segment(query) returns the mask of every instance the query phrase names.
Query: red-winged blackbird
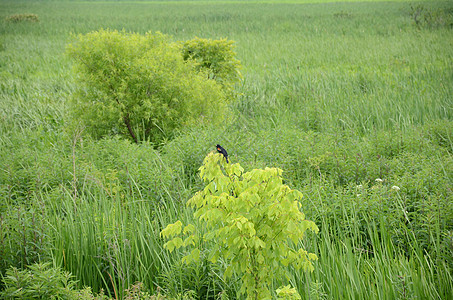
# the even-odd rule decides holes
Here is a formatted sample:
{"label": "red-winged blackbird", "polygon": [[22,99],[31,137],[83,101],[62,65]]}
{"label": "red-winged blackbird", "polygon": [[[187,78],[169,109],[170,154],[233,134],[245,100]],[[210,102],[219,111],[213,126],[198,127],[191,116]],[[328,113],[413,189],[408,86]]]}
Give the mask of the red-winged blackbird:
{"label": "red-winged blackbird", "polygon": [[225,158],[227,163],[229,163],[228,159],[228,155],[226,150],[218,144],[216,146],[218,152],[222,154],[223,154],[223,155]]}

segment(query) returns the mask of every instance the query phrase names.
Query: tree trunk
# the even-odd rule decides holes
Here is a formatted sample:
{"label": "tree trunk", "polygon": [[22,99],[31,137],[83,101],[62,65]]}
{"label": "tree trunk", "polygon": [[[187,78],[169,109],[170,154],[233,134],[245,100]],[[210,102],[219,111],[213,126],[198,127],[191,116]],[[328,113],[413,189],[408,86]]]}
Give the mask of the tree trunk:
{"label": "tree trunk", "polygon": [[124,121],[126,126],[127,126],[129,133],[133,139],[134,141],[134,142],[138,144],[138,141],[136,136],[133,131],[130,121],[129,115],[130,114],[126,113],[123,118]]}

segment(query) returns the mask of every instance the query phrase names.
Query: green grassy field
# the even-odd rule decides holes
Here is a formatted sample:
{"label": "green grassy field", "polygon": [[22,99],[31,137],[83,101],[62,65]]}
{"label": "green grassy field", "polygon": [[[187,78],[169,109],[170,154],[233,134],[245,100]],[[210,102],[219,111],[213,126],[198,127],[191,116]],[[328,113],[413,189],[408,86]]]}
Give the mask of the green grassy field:
{"label": "green grassy field", "polygon": [[[291,270],[291,277],[276,280],[274,290],[283,284],[293,284],[304,299],[449,299],[453,297],[453,7],[450,1],[139,1],[4,1],[0,2],[0,270],[2,277],[11,265],[22,269],[40,260],[73,273],[78,289],[88,285],[97,293],[102,290],[112,298],[125,299],[128,288],[140,281],[150,294],[162,293],[170,298],[182,299],[193,291],[196,299],[217,299],[219,293],[230,299],[239,299],[239,274],[230,280],[223,280],[226,263],[211,264],[204,260],[197,265],[183,265],[179,261],[183,253],[167,253],[159,233],[166,225],[179,219],[193,221],[193,216],[184,203],[203,186],[196,172],[205,157],[218,142],[227,149],[233,162],[239,162],[246,169],[276,167],[284,169],[285,183],[303,192],[302,211],[321,228],[319,234],[308,235],[300,245],[319,256],[313,273]],[[102,28],[142,33],[159,31],[172,36],[175,41],[202,38],[227,38],[235,41],[237,56],[243,66],[243,81],[236,87],[239,95],[230,105],[232,119],[221,126],[195,126],[182,129],[175,138],[156,147],[147,142],[138,144],[113,136],[97,140],[69,129],[68,103],[77,87],[71,61],[65,54],[65,47],[80,33],[84,34]],[[6,19],[13,14],[36,14],[40,22],[11,22]],[[417,25],[414,14],[418,7],[421,13]]]}

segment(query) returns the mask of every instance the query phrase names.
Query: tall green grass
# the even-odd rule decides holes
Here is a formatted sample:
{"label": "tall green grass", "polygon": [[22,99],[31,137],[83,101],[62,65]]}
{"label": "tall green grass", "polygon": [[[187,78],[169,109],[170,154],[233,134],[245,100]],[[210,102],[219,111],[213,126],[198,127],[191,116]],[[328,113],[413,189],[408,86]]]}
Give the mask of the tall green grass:
{"label": "tall green grass", "polygon": [[[401,212],[398,218],[396,210],[405,208],[401,202],[389,217],[389,199],[375,197],[376,210],[370,209],[373,203],[361,207],[359,202],[366,199],[351,200],[346,193],[333,200],[331,195],[336,192],[332,185],[325,184],[312,191],[319,195],[307,195],[303,203],[307,215],[314,219],[321,229],[318,235],[310,235],[304,243],[304,248],[317,254],[319,258],[313,273],[293,272],[294,276],[290,281],[297,287],[304,298],[328,299],[397,299],[447,299],[452,296],[453,280],[448,262],[433,254],[441,249],[436,246],[428,253]],[[60,202],[51,201],[47,203],[54,217],[48,221],[53,226],[52,237],[55,244],[51,254],[55,262],[71,272],[85,285],[91,286],[97,290],[104,288],[113,296],[121,298],[125,289],[139,280],[154,292],[158,287],[171,295],[181,294],[189,289],[195,290],[201,300],[223,292],[235,296],[234,288],[238,288],[237,279],[227,282],[222,280],[223,266],[213,266],[205,262],[199,265],[185,266],[178,262],[181,256],[168,253],[163,247],[163,241],[159,235],[161,228],[178,218],[186,224],[193,221],[190,211],[179,206],[177,199],[168,199],[165,205],[157,205],[146,199],[124,201],[120,197],[113,199],[105,193],[93,194],[88,191],[75,200],[68,192]],[[438,245],[442,237],[434,232],[433,244]],[[438,223],[433,230],[440,232],[441,228]],[[276,281],[276,287],[283,283]],[[356,201],[355,205],[350,206],[352,201]]]}
{"label": "tall green grass", "polygon": [[171,204],[165,206],[151,205],[149,200],[142,199],[123,201],[119,199],[112,200],[106,194],[87,194],[74,201],[69,194],[64,198],[62,204],[51,203],[53,211],[54,219],[50,221],[54,227],[53,238],[56,247],[52,250],[53,258],[57,264],[72,272],[85,285],[92,286],[96,291],[102,288],[115,297],[123,296],[124,291],[138,281],[142,282],[153,291],[159,282],[159,276],[174,263],[175,258],[163,249],[159,234],[164,225],[174,220],[178,208]]}
{"label": "tall green grass", "polygon": [[[390,207],[383,197],[375,199],[383,204],[374,214],[371,206],[361,207],[359,203],[364,199],[351,200],[345,195],[337,196],[342,200],[338,202],[332,201],[329,205],[336,205],[340,207],[330,209],[323,203],[329,197],[326,192],[326,188],[320,188],[317,195],[312,196],[305,200],[318,211],[309,214],[319,218],[317,222],[321,228],[320,235],[310,237],[305,246],[319,255],[319,260],[312,274],[297,274],[294,283],[305,283],[298,286],[307,294],[323,295],[330,299],[360,299],[364,298],[377,299],[441,299],[450,298],[452,294],[452,275],[447,262],[431,256],[416,235],[404,215],[398,220],[390,220],[396,216],[396,209],[390,217],[386,210]],[[399,231],[400,239],[404,240],[406,247],[401,247],[401,243],[397,241],[395,231]],[[401,202],[397,209],[408,209]],[[331,213],[337,214],[333,217],[327,217]],[[349,206],[354,201],[355,205]],[[439,226],[435,230],[440,231]]]}
{"label": "tall green grass", "polygon": [[[434,29],[417,28],[412,17],[410,4],[406,2],[392,3],[387,2],[311,4],[295,3],[268,4],[239,2],[229,3],[216,2],[201,5],[187,2],[166,4],[159,2],[76,2],[59,3],[2,2],[2,17],[27,11],[39,14],[39,23],[12,23],[3,21],[1,30],[3,38],[2,77],[7,89],[14,89],[14,84],[19,79],[38,84],[36,90],[59,89],[60,95],[49,95],[52,99],[59,97],[66,98],[71,91],[66,87],[70,82],[69,63],[63,56],[65,44],[71,40],[70,33],[84,33],[101,28],[121,29],[143,33],[150,30],[171,34],[176,39],[188,39],[197,36],[212,38],[227,37],[236,41],[238,54],[245,67],[244,96],[239,103],[259,110],[253,114],[268,112],[291,123],[303,118],[310,121],[298,125],[303,129],[310,127],[322,130],[344,128],[366,132],[378,128],[402,128],[435,120],[451,118],[451,56],[451,31],[448,26]],[[436,1],[421,4],[434,12],[441,9],[448,11],[448,2]],[[291,110],[290,114],[278,114],[282,110]]]}

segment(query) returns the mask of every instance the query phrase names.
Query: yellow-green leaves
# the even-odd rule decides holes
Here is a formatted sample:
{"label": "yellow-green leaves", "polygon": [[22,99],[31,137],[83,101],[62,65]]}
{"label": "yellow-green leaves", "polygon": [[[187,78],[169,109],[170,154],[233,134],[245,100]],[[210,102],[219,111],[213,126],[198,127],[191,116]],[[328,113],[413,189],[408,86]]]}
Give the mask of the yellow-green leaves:
{"label": "yellow-green leaves", "polygon": [[[178,221],[173,224],[169,224],[165,229],[161,231],[161,236],[167,239],[171,239],[163,246],[171,252],[175,249],[182,247],[195,246],[197,240],[194,234],[195,229],[194,225],[190,224],[186,226],[182,229],[183,226],[181,221]],[[181,234],[185,235],[189,234],[190,235],[183,240],[179,235]]]}
{"label": "yellow-green leaves", "polygon": [[185,234],[189,233],[193,233],[195,229],[195,226],[191,224],[187,225],[184,229],[183,233]]}
{"label": "yellow-green leaves", "polygon": [[[202,250],[212,250],[207,259],[215,263],[221,256],[230,263],[223,276],[230,277],[233,273],[242,274],[242,291],[247,294],[247,299],[268,299],[270,294],[269,287],[274,277],[285,275],[286,267],[290,265],[298,269],[313,271],[312,261],[318,258],[297,246],[308,229],[317,233],[318,229],[314,222],[307,220],[300,210],[301,193],[283,184],[281,169],[275,168],[255,169],[246,173],[239,164],[227,163],[222,155],[217,153],[209,153],[199,170],[202,180],[206,183],[205,188],[194,195],[187,204],[195,209],[194,216],[206,227],[207,232],[202,238],[207,241],[214,240],[215,248]],[[195,238],[190,235],[184,241],[176,236],[164,245],[170,251],[176,248],[191,246],[196,247],[182,259],[186,263],[198,260],[201,252]],[[192,224],[183,228],[179,220],[162,231],[164,237],[171,238],[181,233],[191,234],[196,230]],[[283,288],[280,293],[283,298],[294,293],[293,289]]]}
{"label": "yellow-green leaves", "polygon": [[290,285],[287,285],[276,290],[277,294],[278,300],[300,300],[301,298],[296,289],[291,287]]}
{"label": "yellow-green leaves", "polygon": [[162,229],[161,235],[167,238],[172,237],[179,234],[181,231],[182,225],[181,221],[177,221],[176,223],[168,225],[163,231]]}
{"label": "yellow-green leaves", "polygon": [[233,41],[229,41],[226,39],[214,40],[208,39],[196,38],[182,43],[182,53],[185,60],[194,62],[195,66],[199,72],[203,72],[210,78],[214,79],[226,89],[231,90],[233,85],[241,79],[242,77],[239,71],[241,64],[235,57]]}
{"label": "yellow-green leaves", "polygon": [[[73,126],[85,126],[87,132],[97,137],[115,133],[123,134],[135,141],[146,139],[156,142],[171,137],[174,130],[188,124],[203,122],[222,122],[227,103],[226,90],[221,83],[207,76],[197,69],[198,64],[195,59],[184,59],[180,44],[170,41],[170,37],[159,33],[148,33],[144,35],[122,31],[101,30],[78,36],[67,48],[68,55],[74,60],[79,82],[78,90],[74,97],[70,108],[74,122]],[[213,56],[225,54],[212,52]],[[228,55],[227,60],[234,58]],[[218,51],[223,51],[220,47]]]}
{"label": "yellow-green leaves", "polygon": [[[161,236],[165,237],[166,238],[170,238],[172,237],[180,234],[182,229],[182,225],[181,221],[177,221],[177,222],[173,224],[169,224],[165,229],[161,231]],[[176,249],[180,247],[184,244],[181,238],[177,237],[173,239],[164,244],[164,247],[168,249],[171,253],[176,247]]]}
{"label": "yellow-green leaves", "polygon": [[190,253],[190,254],[183,257],[182,262],[188,264],[192,262],[198,262],[200,258],[200,250],[198,248],[194,248]]}

